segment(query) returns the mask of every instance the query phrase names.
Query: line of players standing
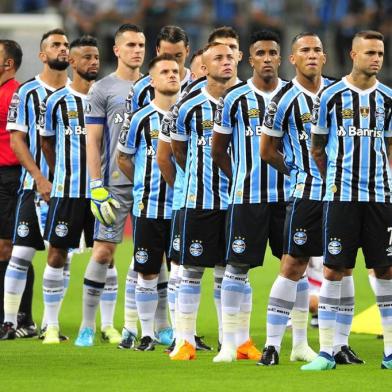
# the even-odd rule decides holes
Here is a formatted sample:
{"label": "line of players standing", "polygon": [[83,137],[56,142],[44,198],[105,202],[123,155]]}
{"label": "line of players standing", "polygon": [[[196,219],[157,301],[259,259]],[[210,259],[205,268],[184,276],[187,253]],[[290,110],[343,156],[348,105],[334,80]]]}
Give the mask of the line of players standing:
{"label": "line of players standing", "polygon": [[[76,346],[93,346],[96,312],[117,243],[121,241],[124,222],[132,204],[130,188],[133,178],[134,259],[127,276],[125,319],[121,347],[133,347],[137,333],[137,313],[141,323],[142,335],[138,350],[154,350],[156,331],[162,332],[161,341],[170,330],[164,320],[158,327],[159,289],[163,254],[171,261],[168,302],[174,333],[170,356],[174,360],[195,359],[196,316],[200,298],[200,283],[205,267],[214,267],[215,294],[222,347],[213,362],[230,362],[236,359],[260,359],[260,365],[278,364],[281,340],[290,314],[293,327],[292,360],[312,361],[303,370],[322,370],[332,368],[338,363],[362,363],[347,344],[354,306],[354,294],[351,272],[355,259],[353,248],[363,246],[368,267],[374,268],[377,283],[375,289],[387,336],[389,325],[390,256],[379,251],[389,245],[388,224],[378,218],[379,206],[385,207],[384,216],[389,216],[389,175],[385,146],[380,140],[384,132],[387,138],[390,125],[390,90],[375,79],[382,64],[382,37],[373,31],[360,34],[353,41],[353,73],[336,83],[320,76],[325,57],[320,39],[313,33],[300,34],[293,39],[290,60],[295,67],[296,76],[290,83],[279,80],[277,72],[280,62],[279,40],[272,32],[258,31],[251,36],[250,57],[253,75],[246,83],[237,80],[236,67],[241,58],[236,32],[229,28],[216,29],[211,35],[208,44],[193,62],[205,76],[191,83],[190,72],[183,66],[189,48],[185,31],[171,25],[163,29],[157,39],[157,57],[149,64],[149,74],[134,84],[127,98],[125,113],[114,113],[113,106],[123,104],[128,91],[122,79],[137,80],[144,53],[144,35],[138,28],[127,26],[120,27],[115,38],[115,52],[119,59],[119,70],[94,84],[86,98],[98,69],[97,41],[85,36],[71,44],[70,63],[74,70],[72,83],[50,95],[40,106],[42,149],[54,177],[45,234],[50,246],[44,278],[45,325],[44,343],[59,343],[58,313],[64,293],[63,269],[69,248],[77,248],[82,230],[88,247],[94,241],[93,252],[85,274],[83,297],[83,319]],[[359,231],[355,239],[337,229],[336,213],[329,219],[329,203],[324,215],[327,276],[323,281],[320,328],[321,351],[318,356],[308,347],[306,333],[309,301],[307,277],[303,277],[309,257],[322,255],[323,196],[335,209],[336,193],[341,196],[336,203],[365,202],[376,207],[364,218],[367,225],[378,223],[378,244]],[[267,344],[261,355],[248,336],[253,294],[247,276],[249,269],[262,264],[268,239],[274,256],[282,259],[281,272],[272,289],[267,314]],[[328,165],[334,150],[348,154],[335,137],[316,137],[311,156],[310,130],[312,120],[321,122],[314,124],[313,135],[327,135],[333,123],[339,136],[357,137],[355,149],[372,149],[377,152],[370,159],[350,169],[340,156],[335,157],[333,177],[325,189],[326,165],[325,146],[329,147]],[[25,275],[32,258],[22,246],[14,248],[6,279],[23,280],[12,268]],[[128,32],[131,37],[125,45],[140,52],[132,55],[136,66],[130,67],[126,78],[120,76],[121,41]],[[35,198],[26,165],[25,182],[28,197],[19,196],[17,218],[30,225],[31,210],[22,207]],[[11,334],[20,300],[5,290],[5,301],[14,318],[3,325],[3,333]],[[350,193],[341,183],[363,166],[375,174],[374,184],[361,174]],[[25,133],[28,126],[14,126],[27,113],[17,108],[22,100],[20,94],[15,96],[10,129]],[[323,94],[350,91],[342,98],[328,97],[328,107],[315,105],[318,93],[329,85]],[[47,200],[50,192],[49,182],[33,176],[39,193]],[[391,368],[389,340],[385,340],[383,367]],[[18,224],[14,242],[18,246],[27,236]],[[375,118],[362,125],[357,116]],[[89,205],[97,219],[93,231]],[[365,53],[378,59],[364,62]],[[66,36],[55,33],[44,38],[40,48],[51,36]],[[365,144],[363,136],[377,139]],[[67,44],[57,37],[58,48]],[[331,110],[336,107],[338,114],[331,118]]]}

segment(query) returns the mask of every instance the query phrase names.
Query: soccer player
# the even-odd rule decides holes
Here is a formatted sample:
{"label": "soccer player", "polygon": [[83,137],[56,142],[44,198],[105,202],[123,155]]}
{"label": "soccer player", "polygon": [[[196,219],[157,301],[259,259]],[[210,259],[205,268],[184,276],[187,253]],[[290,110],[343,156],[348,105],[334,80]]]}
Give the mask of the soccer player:
{"label": "soccer player", "polygon": [[151,102],[134,113],[124,126],[119,138],[118,151],[118,163],[120,168],[128,178],[132,178],[132,156],[135,160],[134,189],[134,205],[133,209],[134,223],[134,270],[138,272],[138,279],[136,289],[136,303],[142,330],[142,338],[135,350],[144,351],[153,351],[156,343],[154,339],[154,320],[158,304],[158,276],[162,267],[163,256],[168,252],[170,237],[170,225],[173,190],[165,181],[160,172],[156,159],[156,154],[159,131],[163,117],[176,101],[180,88],[179,66],[175,56],[165,53],[154,58],[149,65],[149,73],[151,80],[151,85],[154,89],[154,97]]}
{"label": "soccer player", "polygon": [[376,279],[375,286],[377,302],[380,310],[384,337],[384,356],[380,366],[384,369],[392,369],[392,255],[391,251],[392,237],[391,171],[388,162],[391,158],[392,132],[391,112],[392,108],[392,90],[377,80],[377,75],[382,67],[384,55],[384,35],[375,31],[361,31],[354,36],[350,54],[353,64],[351,73],[335,84],[326,88],[315,103],[312,131],[312,155],[326,184],[323,219],[324,277],[320,291],[319,315],[320,352],[318,357],[309,364],[302,366],[301,370],[326,370],[335,368],[333,337],[339,317],[336,305],[343,302],[344,298],[342,283],[345,269],[354,268],[358,249],[362,247],[367,269],[373,267]]}
{"label": "soccer player", "polygon": [[218,43],[210,43],[203,51],[203,62],[207,75],[207,86],[188,94],[180,104],[175,114],[174,125],[171,131],[171,143],[176,161],[185,173],[183,198],[185,209],[182,226],[181,241],[181,263],[184,269],[178,295],[177,332],[176,348],[171,354],[171,360],[189,360],[195,358],[195,339],[196,317],[200,299],[200,283],[205,267],[214,267],[218,264],[222,265],[224,261],[224,223],[228,200],[229,181],[226,175],[212,162],[211,153],[211,147],[213,120],[220,98],[226,90],[234,84],[233,77],[235,73],[236,63],[232,50],[226,45]]}
{"label": "soccer player", "polygon": [[52,185],[49,179],[49,169],[41,151],[37,127],[40,111],[40,105],[47,95],[55,90],[64,86],[67,82],[67,73],[69,44],[64,31],[60,29],[55,29],[45,33],[41,39],[39,57],[43,64],[43,69],[41,73],[20,86],[14,95],[9,110],[7,128],[11,133],[11,146],[23,168],[21,176],[19,194],[16,210],[15,223],[13,235],[13,247],[10,261],[6,273],[4,287],[4,323],[0,332],[0,339],[14,339],[17,322],[17,314],[26,282],[28,270],[36,251],[45,249],[44,243],[40,229],[40,220],[36,212],[35,201],[43,206],[38,211],[43,209],[49,199]]}
{"label": "soccer player", "polygon": [[[248,272],[250,268],[262,265],[268,239],[274,256],[281,259],[283,247],[283,231],[286,203],[290,187],[289,179],[261,160],[259,152],[261,128],[266,108],[270,100],[285,84],[278,76],[278,70],[281,62],[279,37],[275,33],[268,31],[258,31],[253,33],[250,39],[250,63],[253,69],[252,78],[233,87],[226,93],[219,112],[215,118],[214,133],[212,141],[212,156],[215,162],[226,174],[232,185],[229,205],[226,235],[226,256],[227,264],[221,290],[222,304],[223,340],[220,353],[214,358],[214,362],[230,362],[237,359],[260,359],[261,353],[253,344],[249,336],[249,327],[251,308],[251,291],[248,279]],[[231,143],[234,153],[233,166],[228,150]]]}
{"label": "soccer player", "polygon": [[190,67],[191,75],[190,77],[192,82],[204,76],[205,76],[204,68],[202,66],[202,55],[203,51],[204,50],[200,49],[194,53],[191,57],[190,62]]}
{"label": "soccer player", "polygon": [[[0,215],[2,218],[0,224],[0,325],[2,325],[4,320],[4,282],[6,270],[11,256],[12,248],[12,234],[15,215],[17,196],[19,185],[21,167],[17,158],[10,147],[10,134],[6,129],[8,109],[11,103],[15,103],[12,98],[20,83],[15,78],[16,73],[20,66],[22,61],[22,51],[18,43],[12,40],[2,39],[0,43],[0,158]],[[34,280],[34,273],[32,265],[29,266],[27,277],[26,289],[24,290],[18,315],[18,324],[16,334],[17,337],[31,337],[36,336],[36,329],[32,317],[32,291]]]}
{"label": "soccer player", "polygon": [[79,246],[81,236],[83,232],[87,248],[93,246],[94,217],[90,208],[90,193],[86,154],[86,131],[84,115],[84,107],[87,94],[98,73],[99,67],[99,54],[96,39],[90,36],[83,36],[70,43],[69,61],[72,68],[72,83],[54,92],[41,105],[40,133],[42,140],[42,149],[50,169],[54,176],[49,207],[48,216],[45,227],[45,238],[49,243],[47,263],[43,277],[43,286],[44,302],[47,326],[43,344],[56,344],[60,342],[58,317],[64,286],[63,270],[67,257],[68,250]]}
{"label": "soccer player", "polygon": [[[96,313],[100,297],[102,302],[112,302],[113,293],[104,292],[105,281],[112,275],[112,280],[115,280],[115,269],[107,268],[112,262],[117,243],[121,243],[126,219],[132,207],[132,181],[125,177],[118,167],[116,160],[116,148],[122,125],[127,116],[126,109],[128,92],[135,81],[141,77],[140,68],[144,60],[145,50],[145,37],[142,31],[138,26],[130,24],[123,24],[115,33],[113,50],[118,60],[116,71],[95,83],[91,89],[86,101],[86,125],[88,137],[87,154],[87,160],[90,178],[91,198],[94,205],[93,211],[96,217],[93,251],[85,273],[83,300],[83,316],[80,333],[77,340],[78,345],[89,346],[93,345]],[[134,297],[137,275],[131,267],[127,275],[125,299],[125,324],[119,348],[131,348],[137,335],[137,311]],[[114,344],[118,339],[118,332],[113,328],[112,321],[113,317],[111,312],[106,318],[107,322],[102,324],[102,336]],[[117,206],[117,201],[121,204],[116,210],[115,218],[108,221],[102,219],[101,208],[109,208],[110,213],[112,208],[109,204],[112,199]]]}
{"label": "soccer player", "polygon": [[[293,345],[291,360],[311,361],[317,354],[307,345],[307,327],[309,300],[307,279],[304,275],[310,256],[322,256],[321,233],[322,205],[321,201],[324,191],[324,184],[316,165],[310,154],[310,130],[313,101],[320,90],[332,82],[320,75],[326,59],[320,39],[313,33],[304,32],[293,38],[290,62],[295,66],[296,77],[279,91],[267,108],[262,130],[261,157],[280,171],[291,175],[293,190],[287,207],[284,231],[284,250],[279,275],[271,288],[267,312],[267,341],[259,365],[277,365],[279,361],[279,353],[282,339],[290,313],[294,327]],[[347,278],[346,301],[343,311],[345,315],[341,333],[348,336],[353,314],[354,292],[352,277]],[[283,140],[283,157],[279,148]],[[352,313],[348,319],[347,308]]]}

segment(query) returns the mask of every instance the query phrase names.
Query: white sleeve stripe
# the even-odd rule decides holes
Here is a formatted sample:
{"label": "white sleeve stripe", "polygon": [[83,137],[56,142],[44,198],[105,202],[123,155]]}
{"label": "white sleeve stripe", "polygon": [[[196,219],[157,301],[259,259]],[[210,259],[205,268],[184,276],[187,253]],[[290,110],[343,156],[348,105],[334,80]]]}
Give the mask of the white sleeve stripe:
{"label": "white sleeve stripe", "polygon": [[56,132],[52,130],[48,130],[40,129],[39,132],[40,135],[43,136],[53,136],[57,133]]}
{"label": "white sleeve stripe", "polygon": [[275,137],[281,137],[285,134],[283,133],[285,132],[281,131],[268,128],[265,126],[262,127],[262,132],[267,135]]}
{"label": "white sleeve stripe", "polygon": [[170,137],[166,135],[164,135],[160,130],[158,138],[163,141],[167,143],[170,143],[171,141]]}
{"label": "white sleeve stripe", "polygon": [[384,134],[385,137],[392,137],[392,130],[388,130],[390,131],[385,131]]}
{"label": "white sleeve stripe", "polygon": [[189,137],[188,135],[180,135],[176,133],[172,132],[170,134],[171,139],[179,141],[188,141]]}
{"label": "white sleeve stripe", "polygon": [[136,153],[137,149],[135,148],[128,148],[119,143],[117,145],[117,149],[122,152],[127,154],[134,155]]}
{"label": "white sleeve stripe", "polygon": [[312,125],[311,128],[311,133],[323,135],[328,135],[329,133],[329,129],[327,128],[316,126],[317,125]]}
{"label": "white sleeve stripe", "polygon": [[224,127],[217,124],[214,124],[213,131],[218,133],[225,134],[232,134],[233,131],[232,128],[228,127]]}
{"label": "white sleeve stripe", "polygon": [[10,131],[14,130],[21,131],[25,133],[29,132],[28,131],[28,127],[26,125],[18,124],[12,122],[8,122],[6,128],[6,130]]}

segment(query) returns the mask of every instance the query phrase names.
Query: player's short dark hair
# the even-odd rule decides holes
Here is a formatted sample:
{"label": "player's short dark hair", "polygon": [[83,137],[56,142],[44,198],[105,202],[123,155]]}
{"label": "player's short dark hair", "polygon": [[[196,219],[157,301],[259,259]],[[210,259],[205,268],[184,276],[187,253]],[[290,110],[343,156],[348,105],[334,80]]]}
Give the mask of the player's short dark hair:
{"label": "player's short dark hair", "polygon": [[98,47],[98,42],[96,38],[90,35],[84,35],[78,38],[77,38],[71,42],[70,46],[70,50],[76,47],[82,47],[87,46],[94,47]]}
{"label": "player's short dark hair", "polygon": [[251,36],[250,37],[250,41],[249,45],[251,46],[255,43],[259,41],[273,41],[277,43],[280,46],[281,43],[279,35],[275,32],[270,30],[264,30],[259,30],[252,32]]}
{"label": "player's short dark hair", "polygon": [[238,43],[239,41],[239,35],[235,29],[230,26],[223,26],[217,28],[212,31],[208,38],[208,43],[214,42],[217,38],[233,38],[237,40]]}
{"label": "player's short dark hair", "polygon": [[117,40],[119,36],[128,31],[138,33],[143,33],[143,30],[138,26],[134,24],[126,23],[124,24],[123,24],[117,29],[115,33],[114,38],[115,42]]}
{"label": "player's short dark hair", "polygon": [[292,46],[300,39],[304,37],[308,37],[308,36],[320,38],[315,32],[305,31],[306,32],[302,32],[293,37],[292,41],[291,42],[291,46]]}
{"label": "player's short dark hair", "polygon": [[190,59],[190,65],[192,64],[196,57],[201,56],[203,53],[203,49],[198,49],[200,50],[195,51],[192,55]]}
{"label": "player's short dark hair", "polygon": [[14,67],[16,71],[18,70],[21,64],[22,60],[23,54],[22,50],[20,46],[16,41],[7,39],[0,39],[0,45],[2,45],[5,53],[5,60],[9,59],[13,59],[14,63]]}
{"label": "player's short dark hair", "polygon": [[173,44],[183,41],[186,47],[189,46],[189,40],[188,36],[185,31],[181,28],[177,26],[172,25],[168,25],[163,27],[158,34],[156,40],[156,47],[159,47],[161,41],[167,41]]}
{"label": "player's short dark hair", "polygon": [[153,58],[150,62],[148,66],[148,70],[150,70],[158,63],[162,61],[173,61],[177,63],[179,63],[178,62],[175,56],[171,54],[167,53],[164,53],[160,55]]}
{"label": "player's short dark hair", "polygon": [[44,33],[41,39],[40,43],[40,47],[42,50],[42,45],[43,43],[49,36],[54,35],[62,35],[66,36],[65,30],[58,28],[55,29],[49,30],[48,32]]}
{"label": "player's short dark hair", "polygon": [[354,35],[353,40],[357,38],[370,39],[374,39],[379,40],[384,42],[384,35],[381,33],[377,31],[371,30],[364,30],[359,32],[358,32]]}

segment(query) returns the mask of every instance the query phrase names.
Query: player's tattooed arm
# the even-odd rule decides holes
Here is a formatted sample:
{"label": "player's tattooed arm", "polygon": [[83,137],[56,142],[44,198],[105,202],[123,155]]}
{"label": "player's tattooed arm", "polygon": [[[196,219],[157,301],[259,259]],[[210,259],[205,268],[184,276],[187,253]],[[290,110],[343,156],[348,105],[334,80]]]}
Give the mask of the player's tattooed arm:
{"label": "player's tattooed arm", "polygon": [[133,179],[134,167],[132,161],[132,155],[128,154],[125,153],[118,150],[117,153],[117,163],[120,169],[129,180],[132,181]]}
{"label": "player's tattooed arm", "polygon": [[328,140],[328,135],[312,133],[311,138],[311,154],[320,172],[322,178],[325,180],[326,176],[327,164],[327,158],[325,148],[327,144]]}
{"label": "player's tattooed arm", "polygon": [[260,148],[260,152],[261,158],[272,166],[277,170],[286,175],[290,175],[289,170],[285,164],[283,155],[280,150],[281,144],[281,138],[276,137],[268,135],[264,133],[261,135]]}
{"label": "player's tattooed arm", "polygon": [[173,188],[174,184],[176,175],[176,169],[172,158],[173,155],[170,143],[168,143],[160,139],[158,139],[157,155],[156,156],[158,165],[163,177],[168,185]]}
{"label": "player's tattooed arm", "polygon": [[171,139],[171,145],[174,156],[178,164],[183,170],[185,173],[185,168],[187,157],[188,141],[182,141]]}
{"label": "player's tattooed arm", "polygon": [[21,165],[29,172],[36,182],[37,190],[41,195],[45,201],[49,201],[52,185],[44,176],[36,164],[31,154],[28,146],[26,140],[26,133],[20,131],[14,130],[11,134],[11,147],[13,151],[17,157]]}
{"label": "player's tattooed arm", "polygon": [[232,170],[231,159],[228,152],[228,148],[230,143],[231,138],[231,134],[224,134],[216,132],[213,132],[212,147],[211,154],[212,158],[215,163],[226,175],[231,181],[232,177]]}
{"label": "player's tattooed arm", "polygon": [[55,149],[56,137],[54,136],[40,136],[41,146],[41,148],[45,157],[47,163],[49,167],[50,172],[54,175],[55,165],[56,156]]}

